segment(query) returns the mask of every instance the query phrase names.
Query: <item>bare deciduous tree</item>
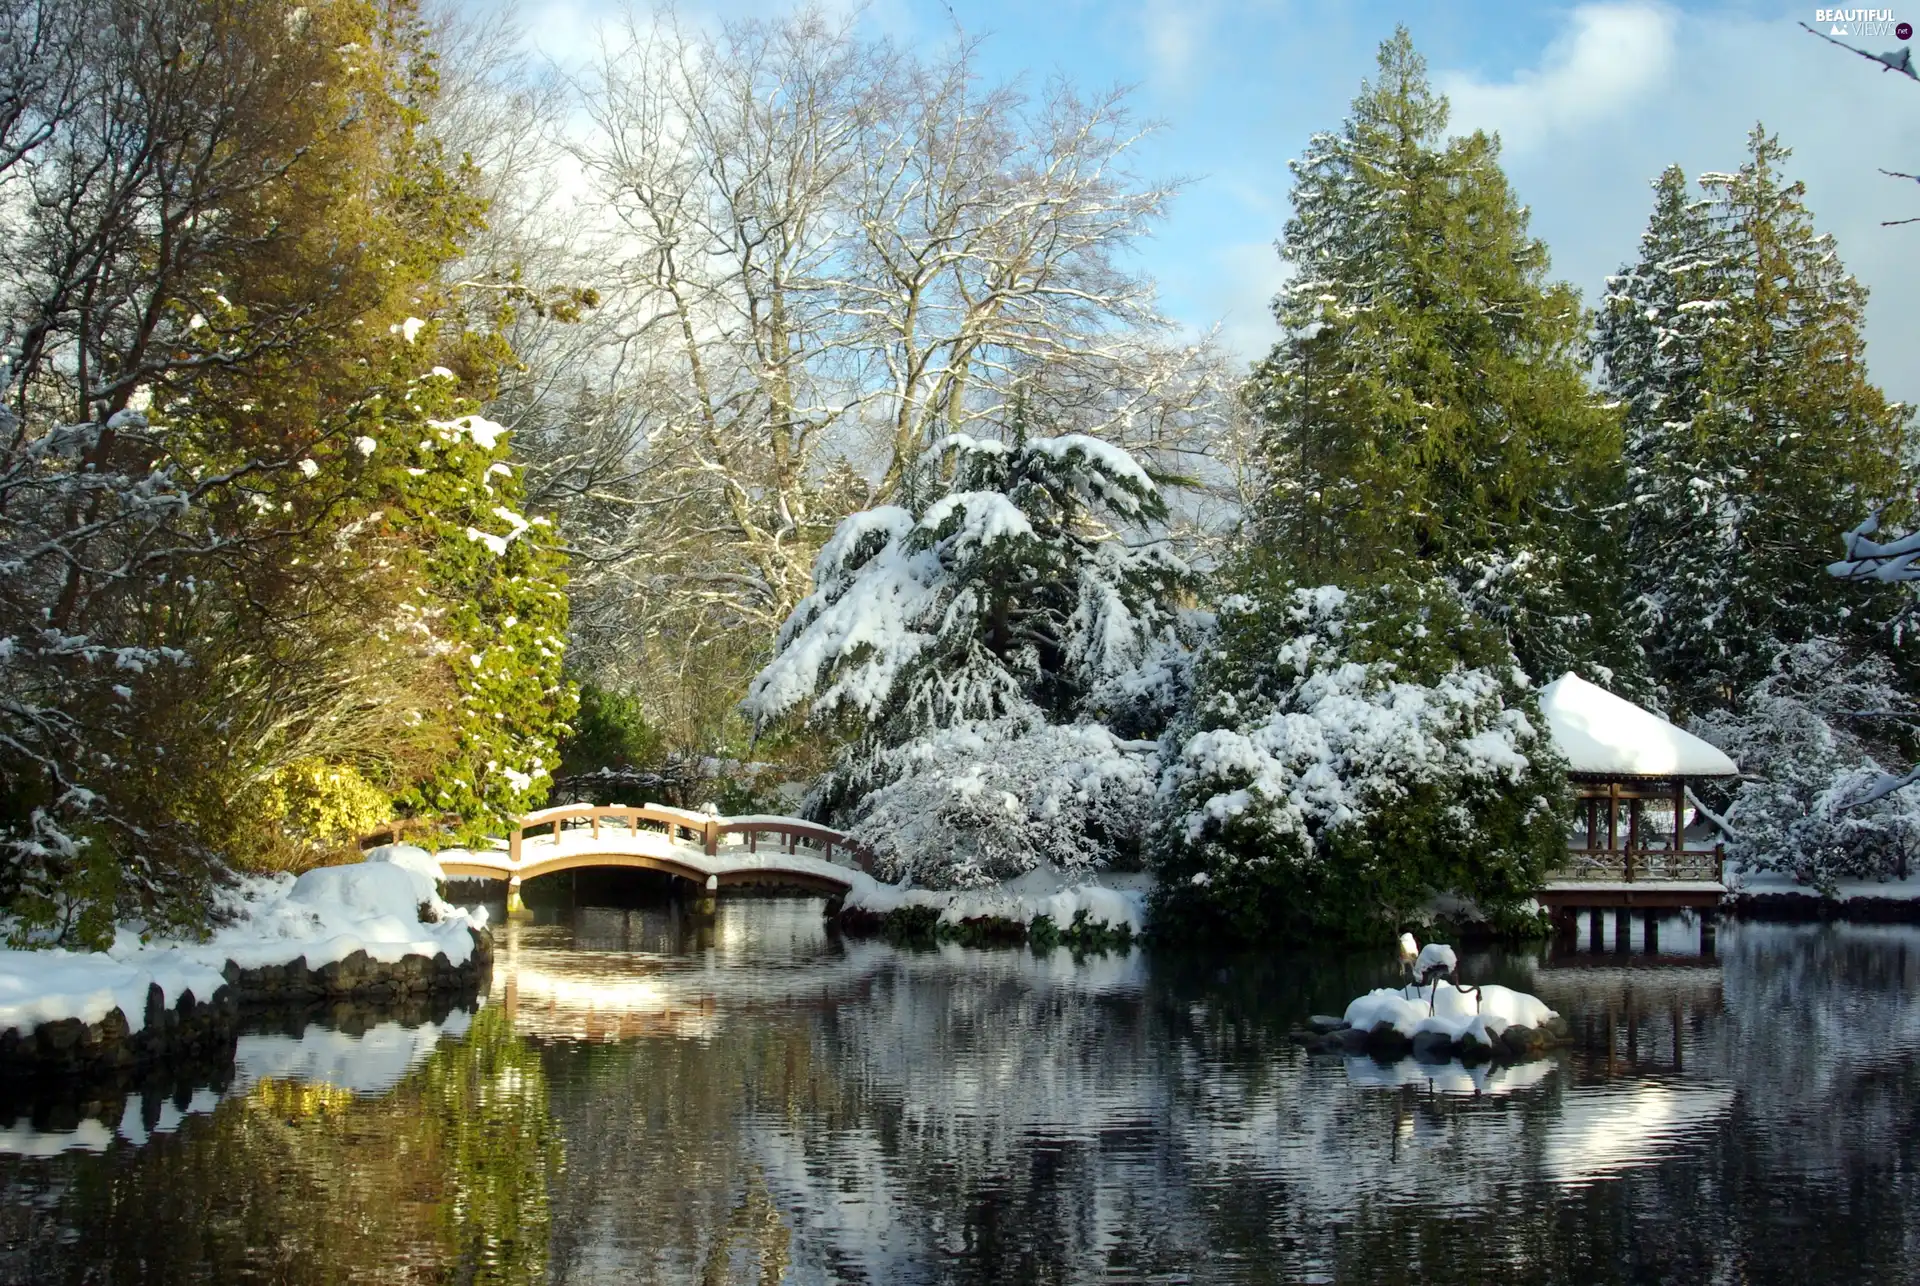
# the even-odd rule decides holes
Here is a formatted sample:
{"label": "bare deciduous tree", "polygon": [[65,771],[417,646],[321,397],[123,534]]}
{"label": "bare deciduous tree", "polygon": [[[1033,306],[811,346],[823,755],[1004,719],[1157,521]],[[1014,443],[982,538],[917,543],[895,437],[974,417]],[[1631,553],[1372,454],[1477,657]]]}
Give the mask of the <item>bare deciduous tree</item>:
{"label": "bare deciduous tree", "polygon": [[1121,90],[1089,98],[1057,83],[1037,95],[982,79],[975,45],[962,41],[930,60],[859,35],[853,23],[805,9],[785,18],[700,31],[668,10],[634,18],[581,86],[590,127],[574,150],[592,183],[590,281],[603,292],[597,360],[543,402],[547,430],[531,448],[531,494],[559,508],[575,558],[575,644],[584,670],[655,695],[691,678],[734,694],[749,661],[810,586],[811,557],[841,516],[890,495],[919,454],[950,433],[999,438],[1016,432],[1014,404],[1037,430],[1086,432],[1132,447],[1165,471],[1224,483],[1233,471],[1215,463],[1231,382],[1211,345],[1182,342],[1156,309],[1151,282],[1127,263],[1131,249],[1163,216],[1175,186],[1143,180],[1128,167],[1139,138]]}

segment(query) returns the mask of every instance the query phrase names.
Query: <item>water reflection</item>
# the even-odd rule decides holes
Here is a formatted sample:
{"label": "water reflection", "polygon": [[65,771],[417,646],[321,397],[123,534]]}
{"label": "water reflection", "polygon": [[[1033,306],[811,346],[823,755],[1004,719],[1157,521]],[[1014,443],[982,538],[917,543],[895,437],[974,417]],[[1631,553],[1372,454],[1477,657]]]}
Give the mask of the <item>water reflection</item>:
{"label": "water reflection", "polygon": [[0,1138],[0,1214],[0,1281],[538,1281],[546,1274],[548,1189],[562,1158],[547,1109],[545,1070],[500,1013],[454,1013],[438,1021],[310,1024],[297,1037],[262,1032],[241,1037],[234,1065],[212,1087],[126,1094],[122,1108],[106,1095],[74,1124],[18,1119]]}
{"label": "water reflection", "polygon": [[1655,926],[1655,956],[1606,950],[1469,957],[1466,974],[1538,992],[1573,1021],[1577,1048],[1554,1059],[1503,1069],[1308,1057],[1287,1040],[1294,1023],[1394,977],[1386,957],[1243,960],[894,947],[827,934],[816,902],[730,902],[705,921],[666,907],[582,909],[551,923],[506,925],[488,1003],[476,1013],[249,1036],[225,1082],[64,1124],[100,1151],[53,1156],[25,1119],[1,1123],[0,1280],[355,1280],[621,1282],[1351,1281],[1355,1282],[1904,1281],[1920,1244],[1915,1109],[1920,1103],[1920,931],[1878,928],[1723,925],[1712,953],[1686,950],[1685,922]]}

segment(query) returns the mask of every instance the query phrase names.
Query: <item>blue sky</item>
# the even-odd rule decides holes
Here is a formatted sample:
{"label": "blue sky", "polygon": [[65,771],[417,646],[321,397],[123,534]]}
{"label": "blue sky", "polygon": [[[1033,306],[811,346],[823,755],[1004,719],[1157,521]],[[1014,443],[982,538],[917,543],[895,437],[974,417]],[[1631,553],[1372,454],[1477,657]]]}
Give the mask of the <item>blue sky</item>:
{"label": "blue sky", "polygon": [[[1880,220],[1920,215],[1920,186],[1881,176],[1879,167],[1920,173],[1920,86],[1817,40],[1794,24],[1814,19],[1815,5],[1606,3],[1555,7],[1521,4],[1302,4],[1263,0],[874,0],[861,21],[907,44],[941,42],[959,28],[985,37],[986,72],[1039,84],[1056,73],[1087,87],[1132,86],[1137,114],[1165,126],[1138,154],[1141,172],[1192,180],[1144,256],[1171,316],[1196,329],[1217,325],[1228,348],[1248,359],[1264,351],[1274,332],[1265,306],[1283,275],[1272,245],[1288,215],[1288,162],[1317,130],[1337,128],[1382,39],[1403,21],[1454,105],[1457,125],[1500,131],[1508,172],[1561,276],[1594,302],[1607,275],[1632,253],[1649,204],[1648,182],[1670,161],[1694,172],[1738,166],[1748,129],[1761,120],[1796,151],[1791,167],[1849,267],[1873,292],[1868,321],[1871,371],[1891,395],[1920,403],[1920,302],[1911,286],[1920,254],[1920,226],[1881,228]],[[519,9],[531,42],[567,62],[619,11],[617,0],[538,0]],[[709,0],[678,5],[683,18],[712,19],[778,11],[770,0]],[[1892,39],[1867,37],[1853,42],[1891,48]]]}

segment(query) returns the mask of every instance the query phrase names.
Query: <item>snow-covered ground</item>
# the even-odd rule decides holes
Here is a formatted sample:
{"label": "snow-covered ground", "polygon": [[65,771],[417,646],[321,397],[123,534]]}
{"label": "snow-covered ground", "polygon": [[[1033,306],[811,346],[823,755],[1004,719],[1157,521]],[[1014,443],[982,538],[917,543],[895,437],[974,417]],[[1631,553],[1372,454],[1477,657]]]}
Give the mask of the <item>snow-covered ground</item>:
{"label": "snow-covered ground", "polygon": [[1115,930],[1123,926],[1137,936],[1144,929],[1146,897],[1152,886],[1152,876],[1145,873],[1108,873],[1068,876],[1044,866],[989,888],[962,890],[928,890],[884,884],[860,875],[845,899],[844,908],[882,915],[907,907],[930,907],[938,909],[941,924],[958,924],[970,919],[994,919],[1026,924],[1043,914],[1062,930],[1071,926],[1082,911],[1089,924]]}
{"label": "snow-covered ground", "polygon": [[[1743,871],[1729,862],[1727,883],[1735,896],[1801,895],[1818,898],[1830,895],[1817,888],[1801,882],[1784,872],[1757,870]],[[1839,902],[1872,899],[1899,901],[1920,900],[1920,875],[1901,880],[1839,880],[1834,883],[1830,897]]]}
{"label": "snow-covered ground", "polygon": [[[206,941],[142,940],[137,931],[123,927],[107,951],[0,950],[0,1030],[30,1031],[44,1023],[75,1017],[91,1025],[118,1008],[134,1033],[144,1028],[149,989],[157,984],[169,1009],[189,991],[199,1000],[209,999],[226,982],[223,973],[228,961],[248,970],[302,959],[313,970],[361,951],[382,964],[411,955],[444,956],[456,966],[468,960],[474,944],[470,930],[485,926],[485,910],[464,910],[440,900],[435,889],[439,872],[432,857],[414,846],[395,845],[373,850],[361,864],[314,869],[302,875],[250,878],[229,894],[232,919]],[[419,919],[423,905],[434,918],[430,924]]]}

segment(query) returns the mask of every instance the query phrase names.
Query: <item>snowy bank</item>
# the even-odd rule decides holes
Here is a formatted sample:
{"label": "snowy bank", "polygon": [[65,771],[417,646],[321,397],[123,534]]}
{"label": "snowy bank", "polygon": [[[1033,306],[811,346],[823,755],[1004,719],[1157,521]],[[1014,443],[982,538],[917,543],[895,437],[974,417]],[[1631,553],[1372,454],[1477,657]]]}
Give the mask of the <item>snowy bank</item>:
{"label": "snowy bank", "polygon": [[1727,863],[1728,907],[1735,912],[1765,918],[1806,919],[1834,917],[1865,920],[1920,922],[1920,876],[1882,880],[1860,879],[1835,879],[1825,889],[1799,880],[1785,871],[1743,870],[1731,860]]}
{"label": "snowy bank", "polygon": [[841,909],[842,921],[854,926],[916,923],[932,930],[936,936],[959,937],[969,925],[991,936],[1034,937],[1040,920],[1065,940],[1129,940],[1142,934],[1151,876],[1136,873],[1070,877],[1043,866],[999,885],[966,890],[931,890],[881,883],[858,873]]}
{"label": "snowy bank", "polygon": [[376,850],[359,864],[243,881],[228,897],[228,922],[204,942],[146,941],[124,927],[106,952],[0,950],[0,1072],[71,1072],[93,1066],[125,1066],[212,1040],[230,1041],[237,1004],[357,996],[379,999],[423,992],[474,989],[491,958],[484,911],[468,912],[442,901],[436,891],[437,866],[425,850],[399,844]]}

